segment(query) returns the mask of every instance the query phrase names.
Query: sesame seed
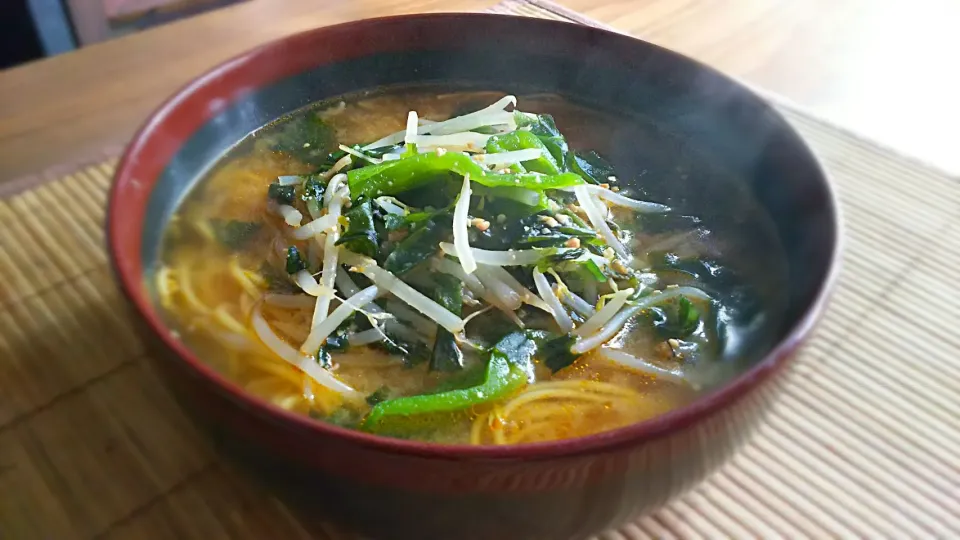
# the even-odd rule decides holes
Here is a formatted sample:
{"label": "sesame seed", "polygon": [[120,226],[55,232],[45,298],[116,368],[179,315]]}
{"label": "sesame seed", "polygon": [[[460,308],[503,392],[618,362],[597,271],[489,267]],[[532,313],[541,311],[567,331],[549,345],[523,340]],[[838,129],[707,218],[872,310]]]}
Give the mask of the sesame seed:
{"label": "sesame seed", "polygon": [[558,227],[559,225],[556,219],[550,216],[539,216],[538,219],[548,227]]}
{"label": "sesame seed", "polygon": [[442,156],[447,152],[445,148],[441,147],[438,147],[436,150],[436,155],[438,156]]}
{"label": "sesame seed", "polygon": [[475,218],[470,221],[471,225],[476,228],[482,232],[488,230],[490,226],[490,222],[481,218]]}
{"label": "sesame seed", "polygon": [[679,288],[679,285],[675,284],[670,284],[666,286],[666,289],[675,289]]}
{"label": "sesame seed", "polygon": [[582,245],[579,238],[570,238],[565,242],[565,246],[571,248],[578,248]]}

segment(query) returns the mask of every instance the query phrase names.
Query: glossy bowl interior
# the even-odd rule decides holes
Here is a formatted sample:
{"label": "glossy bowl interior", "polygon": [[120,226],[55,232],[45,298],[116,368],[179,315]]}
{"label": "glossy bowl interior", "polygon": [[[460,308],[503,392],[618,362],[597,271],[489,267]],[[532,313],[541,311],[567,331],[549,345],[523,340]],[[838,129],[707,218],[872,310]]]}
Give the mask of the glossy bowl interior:
{"label": "glossy bowl interior", "polygon": [[[510,515],[526,512],[530,519],[505,519],[504,526],[481,530],[502,538],[578,537],[612,525],[654,505],[699,479],[726,457],[762,413],[763,405],[753,404],[746,415],[744,402],[776,386],[767,382],[782,367],[810,329],[823,306],[836,269],[838,238],[836,207],[830,187],[816,161],[800,138],[770,106],[736,83],[684,57],[629,37],[566,23],[491,15],[427,15],[368,20],[316,30],[274,42],[223,64],[184,88],[156,111],[130,144],[119,166],[110,198],[108,240],[111,259],[122,287],[145,322],[146,333],[156,341],[160,367],[190,409],[214,419],[229,435],[252,442],[268,456],[342,480],[345,494],[358,484],[396,493],[387,506],[412,493],[428,498],[437,494],[488,494],[487,503],[474,501],[477,514],[489,502]],[[642,140],[648,157],[651,145],[664,145],[662,154],[698,172],[700,162],[727,171],[764,206],[786,254],[788,301],[775,346],[754,352],[754,364],[732,381],[687,406],[647,422],[581,439],[512,447],[455,447],[381,438],[347,430],[294,415],[249,396],[209,368],[167,330],[154,302],[151,284],[164,224],[192,185],[223,154],[251,131],[311,103],[341,95],[393,86],[439,84],[517,93],[554,92],[578,103],[640,117],[652,130],[671,136]],[[602,149],[618,164],[634,170],[658,169],[657,159],[639,162],[635,137],[615,140]],[[716,448],[708,458],[709,445],[676,449],[674,457],[651,451],[658,445],[684,440],[706,427],[715,432]],[[441,537],[452,530],[448,519],[420,529],[400,512],[389,513],[393,521],[376,534],[403,526],[423,537]],[[572,502],[584,507],[575,527],[555,518],[550,526],[542,521]],[[504,480],[522,470],[532,473],[535,481],[525,484]],[[653,478],[663,468],[677,467],[674,481]],[[711,174],[691,175],[709,191]],[[566,480],[545,481],[545,474],[572,473]],[[644,493],[630,487],[658,481]],[[642,454],[649,460],[642,467],[631,461]],[[614,506],[609,512],[591,508],[601,503]],[[369,502],[338,509],[347,514]],[[501,508],[505,496],[511,501],[511,511]],[[372,497],[367,490],[350,496]],[[459,519],[479,517],[466,511]]]}

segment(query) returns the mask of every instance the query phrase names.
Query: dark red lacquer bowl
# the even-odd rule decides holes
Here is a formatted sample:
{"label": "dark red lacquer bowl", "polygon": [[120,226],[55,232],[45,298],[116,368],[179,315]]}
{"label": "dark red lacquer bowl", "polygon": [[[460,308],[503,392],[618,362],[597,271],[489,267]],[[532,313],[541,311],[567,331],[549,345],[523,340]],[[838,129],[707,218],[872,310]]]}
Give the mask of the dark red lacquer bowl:
{"label": "dark red lacquer bowl", "polygon": [[[836,205],[825,175],[801,139],[771,107],[737,83],[687,58],[626,36],[560,22],[502,16],[457,14],[396,17],[358,22],[314,30],[271,43],[225,63],[197,79],[160,107],[133,139],[119,165],[109,203],[108,241],[111,259],[123,289],[141,316],[159,368],[187,410],[227,442],[228,455],[242,456],[307,518],[335,518],[370,537],[430,539],[574,539],[612,528],[654,508],[699,481],[726,460],[754,428],[784,380],[783,370],[822,310],[837,268],[838,220]],[[439,83],[519,93],[553,92],[581,102],[635,116],[671,137],[655,138],[611,137],[603,151],[636,173],[647,166],[654,177],[674,162],[696,172],[699,160],[730,172],[764,206],[785,249],[789,276],[787,311],[774,346],[753,353],[757,359],[738,377],[687,406],[647,422],[587,438],[515,447],[438,446],[371,436],[294,415],[247,395],[208,367],[166,329],[150,285],[163,226],[185,192],[217,157],[254,129],[310,103],[342,94],[390,86]],[[689,176],[709,190],[709,174]]]}

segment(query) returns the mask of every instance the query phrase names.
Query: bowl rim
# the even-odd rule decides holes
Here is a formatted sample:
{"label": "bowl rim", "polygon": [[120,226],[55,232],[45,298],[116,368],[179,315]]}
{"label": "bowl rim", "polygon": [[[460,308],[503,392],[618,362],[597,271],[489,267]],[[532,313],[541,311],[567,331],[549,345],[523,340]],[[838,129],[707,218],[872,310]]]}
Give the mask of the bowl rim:
{"label": "bowl rim", "polygon": [[[249,410],[260,413],[315,436],[335,437],[363,447],[395,454],[448,459],[539,460],[615,451],[674,433],[716,414],[737,402],[764,381],[785,367],[819,320],[837,283],[843,239],[842,223],[836,190],[818,157],[781,114],[746,85],[688,57],[633,37],[603,29],[570,22],[488,13],[431,13],[369,18],[306,30],[269,41],[220,63],[182,86],[150,114],[127,144],[116,168],[108,197],[106,216],[106,241],[110,263],[121,290],[153,333],[188,367]],[[204,362],[183,342],[174,337],[143,288],[145,272],[140,263],[142,243],[142,225],[137,253],[127,253],[118,245],[123,224],[120,216],[125,202],[123,188],[139,182],[136,172],[140,164],[140,152],[156,131],[188,97],[236,67],[323,33],[361,31],[365,28],[387,23],[442,24],[450,19],[487,21],[523,19],[524,24],[541,25],[569,32],[581,32],[608,39],[636,41],[710,72],[766,105],[796,137],[811,158],[827,196],[833,236],[833,243],[826,272],[813,301],[783,338],[757,363],[717,388],[696,398],[692,402],[650,419],[619,428],[583,437],[517,445],[485,446],[441,444],[385,437],[344,428],[283,409],[248,392]],[[148,201],[156,181],[155,177],[149,181]]]}

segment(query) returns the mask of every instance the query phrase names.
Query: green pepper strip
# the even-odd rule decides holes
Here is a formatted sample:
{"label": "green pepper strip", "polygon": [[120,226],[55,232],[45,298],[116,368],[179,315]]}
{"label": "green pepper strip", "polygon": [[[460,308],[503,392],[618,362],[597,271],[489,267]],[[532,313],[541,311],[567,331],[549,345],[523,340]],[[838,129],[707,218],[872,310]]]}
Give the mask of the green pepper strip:
{"label": "green pepper strip", "polygon": [[576,173],[565,173],[550,175],[529,173],[509,174],[498,174],[489,172],[466,155],[454,152],[449,152],[442,155],[427,153],[384,163],[351,170],[347,173],[350,191],[354,198],[360,197],[367,198],[395,194],[421,187],[442,177],[442,173],[452,172],[462,176],[470,175],[471,180],[488,187],[521,187],[538,191],[576,186],[586,182]]}
{"label": "green pepper strip", "polygon": [[529,171],[552,175],[561,174],[561,169],[541,139],[530,131],[518,131],[493,136],[487,141],[486,148],[487,153],[497,153],[535,148],[541,150],[542,157],[532,160],[524,161],[519,171]]}
{"label": "green pepper strip", "polygon": [[376,405],[367,416],[362,425],[362,430],[376,432],[382,427],[383,422],[392,418],[423,414],[453,412],[469,409],[471,407],[505,399],[523,387],[528,382],[528,375],[523,366],[510,361],[507,355],[494,350],[487,366],[485,380],[481,385],[469,388],[449,391],[440,393],[399,398],[382,402]]}

